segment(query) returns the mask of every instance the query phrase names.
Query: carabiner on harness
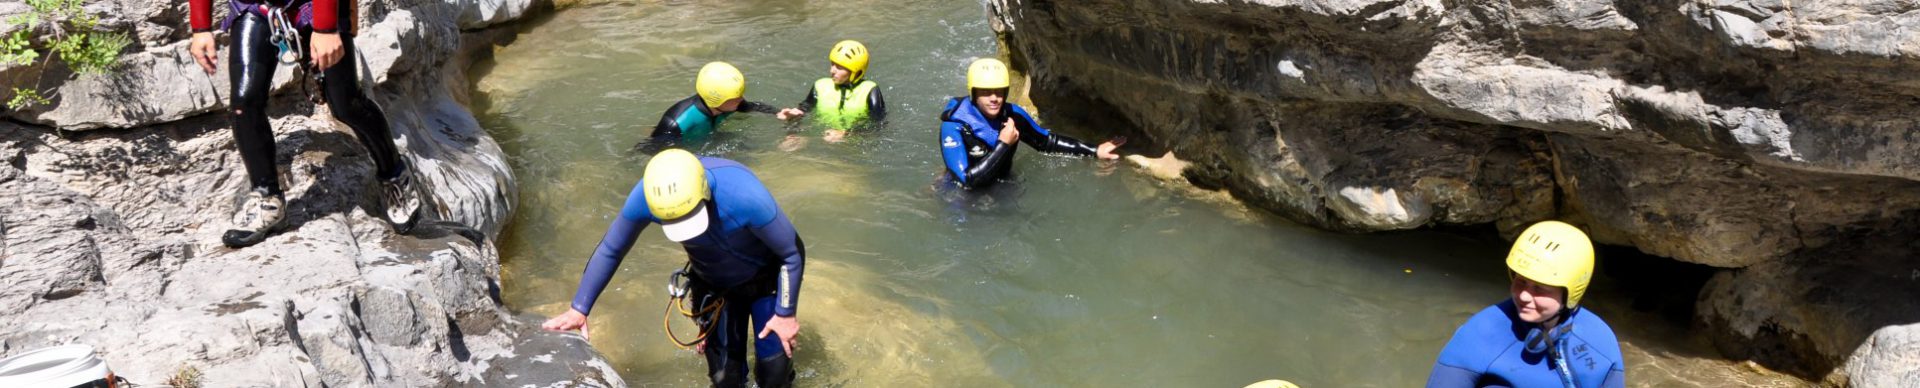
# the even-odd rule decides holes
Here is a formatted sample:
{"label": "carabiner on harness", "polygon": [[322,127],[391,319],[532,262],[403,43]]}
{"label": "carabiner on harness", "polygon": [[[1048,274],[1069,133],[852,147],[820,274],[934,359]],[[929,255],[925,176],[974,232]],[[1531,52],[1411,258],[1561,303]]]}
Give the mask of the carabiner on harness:
{"label": "carabiner on harness", "polygon": [[688,290],[686,274],[686,269],[683,268],[672,272],[669,277],[666,289],[670,298],[683,298],[688,295]]}
{"label": "carabiner on harness", "polygon": [[[718,322],[713,315],[717,314],[724,308],[725,300],[717,295],[691,296],[689,283],[691,280],[687,273],[688,268],[684,267],[670,274],[667,287],[669,298],[666,304],[666,311],[663,311],[663,329],[670,340],[681,349],[689,349],[705,340]],[[698,334],[692,341],[681,341],[671,327],[670,320],[677,304],[680,315],[692,319],[699,330]],[[690,296],[696,299],[694,308],[688,308],[687,300]]]}
{"label": "carabiner on harness", "polygon": [[271,34],[270,40],[278,50],[278,58],[281,63],[290,65],[298,63],[300,56],[299,50],[301,46],[298,31],[286,16],[285,8],[262,4],[262,9],[268,16]]}

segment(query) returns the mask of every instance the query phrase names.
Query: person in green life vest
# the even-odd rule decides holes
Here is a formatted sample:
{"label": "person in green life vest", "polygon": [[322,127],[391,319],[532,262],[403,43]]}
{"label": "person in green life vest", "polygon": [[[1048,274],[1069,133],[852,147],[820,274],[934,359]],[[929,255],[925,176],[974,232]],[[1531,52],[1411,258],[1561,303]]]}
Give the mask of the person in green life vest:
{"label": "person in green life vest", "polygon": [[696,94],[681,100],[669,108],[660,118],[648,140],[642,143],[643,150],[656,150],[675,146],[684,138],[703,138],[714,133],[723,121],[739,110],[769,114],[778,113],[778,109],[769,105],[744,100],[746,80],[742,72],[727,62],[712,62],[703,66],[695,81]]}
{"label": "person in green life vest", "polygon": [[827,129],[822,139],[829,142],[840,142],[849,130],[861,125],[881,122],[886,116],[885,102],[877,83],[865,77],[871,55],[866,46],[859,42],[846,39],[833,46],[828,54],[830,76],[816,81],[803,101],[795,108],[787,108],[780,111],[775,117],[785,120],[811,115]]}

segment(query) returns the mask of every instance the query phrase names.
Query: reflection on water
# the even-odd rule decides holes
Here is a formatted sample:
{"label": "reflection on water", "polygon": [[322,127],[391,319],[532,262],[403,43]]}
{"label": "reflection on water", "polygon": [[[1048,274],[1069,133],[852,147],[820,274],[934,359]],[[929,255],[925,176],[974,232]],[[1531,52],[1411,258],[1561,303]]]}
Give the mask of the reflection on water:
{"label": "reflection on water", "polygon": [[[811,386],[1234,386],[1280,377],[1309,386],[1413,386],[1423,382],[1435,355],[1460,321],[1504,296],[1503,242],[1426,232],[1356,236],[1325,233],[1285,223],[1208,194],[1088,160],[1021,152],[1015,180],[982,195],[960,195],[935,185],[940,165],[933,136],[943,98],[960,93],[967,62],[996,50],[980,4],[947,0],[855,1],[587,1],[531,26],[513,45],[497,50],[494,67],[477,75],[481,119],[511,156],[521,188],[519,208],[502,241],[504,294],[510,307],[551,315],[565,310],[585,261],[639,175],[645,158],[631,150],[670,104],[691,94],[692,75],[708,60],[729,60],[748,74],[750,99],[790,107],[804,97],[813,80],[826,75],[825,50],[840,39],[862,39],[875,53],[869,75],[885,90],[893,123],[845,143],[821,142],[817,128],[787,125],[764,115],[737,115],[696,151],[741,160],[764,180],[808,242],[809,268],[801,297],[800,384]],[[592,315],[592,341],[632,383],[704,387],[704,359],[673,347],[660,328],[666,275],[686,260],[677,246],[649,229],[634,248]],[[1678,326],[1648,314],[1632,313],[1602,278],[1590,304],[1624,331],[1635,385],[1686,385],[1743,379],[1755,385],[1773,382],[1717,361]],[[786,153],[777,146],[791,128],[811,138],[801,150]],[[1070,123],[1052,123],[1063,133],[1087,134]]]}

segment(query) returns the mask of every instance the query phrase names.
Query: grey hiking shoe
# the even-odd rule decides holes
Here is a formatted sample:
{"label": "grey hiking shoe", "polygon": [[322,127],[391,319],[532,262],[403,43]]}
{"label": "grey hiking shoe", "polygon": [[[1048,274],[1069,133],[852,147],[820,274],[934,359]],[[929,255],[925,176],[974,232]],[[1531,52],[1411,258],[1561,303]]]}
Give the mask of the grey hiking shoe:
{"label": "grey hiking shoe", "polygon": [[382,183],[383,194],[382,198],[386,209],[387,219],[396,232],[403,234],[410,232],[422,214],[423,201],[417,187],[413,183],[412,173],[408,172]]}
{"label": "grey hiking shoe", "polygon": [[247,247],[259,243],[285,223],[285,203],[281,195],[267,193],[266,189],[255,189],[250,191],[239,201],[233,221],[234,229],[230,229],[224,233],[222,240],[225,245],[235,248]]}

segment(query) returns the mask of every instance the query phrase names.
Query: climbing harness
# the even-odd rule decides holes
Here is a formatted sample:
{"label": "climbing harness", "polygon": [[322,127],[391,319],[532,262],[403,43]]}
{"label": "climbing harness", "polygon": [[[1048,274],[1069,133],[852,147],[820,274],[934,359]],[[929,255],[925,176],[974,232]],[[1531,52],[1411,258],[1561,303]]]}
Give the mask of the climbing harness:
{"label": "climbing harness", "polygon": [[[689,350],[706,339],[718,322],[713,316],[724,309],[725,299],[715,295],[703,295],[702,298],[710,298],[710,303],[701,303],[697,300],[698,311],[687,307],[686,300],[690,293],[688,267],[684,266],[670,274],[667,289],[669,297],[663,316],[663,329],[670,340],[683,350]],[[670,321],[672,314],[676,309],[683,316],[693,320],[700,329],[698,335],[690,341],[681,341],[671,328]]]}

